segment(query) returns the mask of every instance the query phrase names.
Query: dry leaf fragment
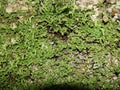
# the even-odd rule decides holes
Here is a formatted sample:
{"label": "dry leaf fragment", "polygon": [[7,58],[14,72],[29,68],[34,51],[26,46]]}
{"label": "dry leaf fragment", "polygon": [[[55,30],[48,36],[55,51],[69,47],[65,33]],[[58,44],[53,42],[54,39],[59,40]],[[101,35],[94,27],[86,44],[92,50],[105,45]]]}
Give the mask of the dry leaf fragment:
{"label": "dry leaf fragment", "polygon": [[104,23],[107,23],[109,19],[108,18],[105,14],[102,19]]}

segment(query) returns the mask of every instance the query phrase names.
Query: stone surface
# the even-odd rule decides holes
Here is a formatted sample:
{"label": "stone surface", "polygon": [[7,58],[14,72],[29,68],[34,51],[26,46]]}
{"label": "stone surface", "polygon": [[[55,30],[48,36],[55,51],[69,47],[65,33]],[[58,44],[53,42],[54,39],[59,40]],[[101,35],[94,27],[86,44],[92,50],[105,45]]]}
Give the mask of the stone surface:
{"label": "stone surface", "polygon": [[29,9],[28,5],[25,4],[26,1],[24,0],[16,0],[18,1],[14,0],[8,0],[8,4],[6,8],[6,12],[8,13],[17,12],[18,10],[22,10],[25,11]]}
{"label": "stone surface", "polygon": [[93,4],[97,4],[102,1],[104,0],[77,0],[76,3],[77,5],[81,6],[82,5]]}

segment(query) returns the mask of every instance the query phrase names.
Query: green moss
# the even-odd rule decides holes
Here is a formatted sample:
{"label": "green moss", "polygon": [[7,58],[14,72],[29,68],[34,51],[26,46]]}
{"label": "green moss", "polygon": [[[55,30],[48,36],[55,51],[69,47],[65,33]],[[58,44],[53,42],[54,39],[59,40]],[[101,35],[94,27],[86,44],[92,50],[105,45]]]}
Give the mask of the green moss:
{"label": "green moss", "polygon": [[[53,0],[48,2],[45,0],[44,2],[40,1],[42,6],[37,4],[40,3],[36,1],[35,5],[38,5],[41,9],[36,9],[36,11],[29,17],[20,20],[14,17],[24,16],[27,12],[22,13],[18,12],[9,14],[4,14],[5,12],[1,12],[5,15],[1,16],[2,22],[0,28],[0,86],[1,90],[10,90],[8,89],[17,90],[22,90],[27,89],[34,90],[45,87],[55,85],[65,84],[67,87],[67,84],[72,86],[73,85],[80,88],[81,87],[86,88],[86,87],[92,90],[97,89],[110,89],[119,87],[119,80],[115,80],[111,79],[115,74],[120,74],[119,67],[117,67],[115,63],[116,59],[119,64],[120,58],[119,54],[120,52],[119,46],[120,36],[119,30],[120,28],[120,23],[115,21],[111,17],[106,25],[99,19],[95,23],[91,19],[92,11],[82,11],[75,8],[74,4],[66,3],[64,4],[60,2],[55,2],[58,0]],[[15,23],[17,27],[12,29],[12,23]],[[3,4],[0,8],[3,7]]]}

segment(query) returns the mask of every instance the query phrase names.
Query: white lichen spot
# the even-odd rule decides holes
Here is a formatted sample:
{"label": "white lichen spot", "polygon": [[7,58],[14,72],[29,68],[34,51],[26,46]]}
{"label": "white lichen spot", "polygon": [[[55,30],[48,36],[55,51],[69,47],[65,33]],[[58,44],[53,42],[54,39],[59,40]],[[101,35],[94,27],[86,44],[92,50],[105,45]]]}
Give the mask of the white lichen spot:
{"label": "white lichen spot", "polygon": [[16,27],[18,26],[14,23],[12,23],[12,29],[18,28]]}
{"label": "white lichen spot", "polygon": [[114,14],[116,15],[112,18],[115,20],[117,20],[119,18],[117,14]]}
{"label": "white lichen spot", "polygon": [[113,80],[117,80],[117,76],[115,76],[114,75]]}
{"label": "white lichen spot", "polygon": [[32,84],[34,82],[30,79],[28,79],[28,83]]}
{"label": "white lichen spot", "polygon": [[96,13],[92,15],[91,18],[93,21],[96,21],[98,16],[99,16],[99,9],[95,7],[93,7],[95,12]]}
{"label": "white lichen spot", "polygon": [[6,9],[7,14],[8,13],[12,13],[13,11],[12,7],[10,6],[9,5]]}
{"label": "white lichen spot", "polygon": [[11,43],[14,44],[16,43],[16,40],[13,38],[11,38]]}
{"label": "white lichen spot", "polygon": [[33,67],[34,71],[38,71],[39,70],[37,66],[35,65],[33,65]]}
{"label": "white lichen spot", "polygon": [[26,11],[28,10],[28,7],[27,6],[23,6],[22,5],[21,10]]}
{"label": "white lichen spot", "polygon": [[90,10],[94,9],[93,8],[93,5],[88,5],[87,9]]}

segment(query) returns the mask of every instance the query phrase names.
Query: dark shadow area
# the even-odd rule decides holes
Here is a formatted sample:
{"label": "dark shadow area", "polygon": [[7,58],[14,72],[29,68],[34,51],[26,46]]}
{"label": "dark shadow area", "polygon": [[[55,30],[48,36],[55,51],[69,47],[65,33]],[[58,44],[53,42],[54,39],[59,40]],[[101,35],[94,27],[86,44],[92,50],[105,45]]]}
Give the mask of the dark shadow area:
{"label": "dark shadow area", "polygon": [[28,86],[30,87],[26,89],[28,90],[93,90],[88,87],[88,86],[80,84],[81,85],[76,85],[62,84],[58,84],[56,85],[50,85],[42,86],[38,86],[33,88],[32,86]]}
{"label": "dark shadow area", "polygon": [[63,84],[59,84],[61,85],[57,85],[47,86],[42,89],[39,90],[91,90],[87,87],[81,86],[71,85]]}
{"label": "dark shadow area", "polygon": [[[91,89],[90,88],[86,86],[83,86],[79,85],[81,86],[71,85],[64,84],[60,84],[58,85],[53,85],[41,87],[42,86],[29,85],[31,86],[25,87],[23,86],[17,87],[14,89],[16,90],[16,89],[19,90],[93,90],[93,88]],[[4,87],[0,88],[0,90],[15,90],[13,89],[13,87],[9,87],[5,88],[7,87]],[[10,89],[10,88],[11,88],[12,89]],[[95,88],[95,90],[96,90],[96,89]]]}

